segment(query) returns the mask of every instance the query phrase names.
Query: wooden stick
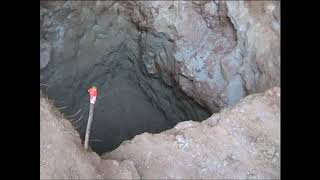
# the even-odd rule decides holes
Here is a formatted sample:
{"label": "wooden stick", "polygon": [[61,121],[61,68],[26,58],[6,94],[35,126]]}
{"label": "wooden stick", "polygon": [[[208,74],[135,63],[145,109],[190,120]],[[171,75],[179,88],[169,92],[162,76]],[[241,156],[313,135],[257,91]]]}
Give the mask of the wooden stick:
{"label": "wooden stick", "polygon": [[90,103],[90,108],[88,121],[87,126],[86,132],[85,139],[84,147],[86,151],[88,150],[88,146],[90,131],[90,129],[92,121],[94,106],[94,104]]}

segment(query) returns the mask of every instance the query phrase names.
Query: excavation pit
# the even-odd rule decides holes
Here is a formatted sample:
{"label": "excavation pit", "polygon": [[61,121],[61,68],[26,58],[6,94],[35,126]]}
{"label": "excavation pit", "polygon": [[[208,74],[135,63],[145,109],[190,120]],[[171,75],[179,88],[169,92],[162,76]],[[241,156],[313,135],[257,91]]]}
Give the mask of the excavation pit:
{"label": "excavation pit", "polygon": [[41,83],[46,85],[41,86],[42,91],[53,101],[55,105],[74,126],[79,133],[83,142],[85,134],[88,117],[89,105],[89,95],[87,91],[90,86],[95,85],[98,89],[98,94],[97,101],[95,105],[94,114],[90,136],[90,147],[99,154],[113,150],[119,146],[123,141],[131,139],[135,136],[144,132],[155,133],[159,133],[173,127],[179,122],[189,120],[201,121],[205,119],[210,115],[209,111],[184,94],[178,86],[174,84],[169,85],[159,76],[150,75],[147,71],[146,67],[142,61],[142,56],[138,50],[135,57],[131,54],[132,48],[126,45],[121,45],[115,52],[96,59],[88,57],[84,62],[77,58],[50,64],[45,68],[41,70]]}
{"label": "excavation pit", "polygon": [[[90,136],[90,147],[99,154],[113,150],[119,146],[123,141],[131,139],[135,136],[144,132],[159,133],[173,127],[179,122],[188,120],[201,121],[206,119],[212,112],[200,105],[191,98],[184,94],[179,86],[179,74],[176,70],[179,66],[174,58],[174,43],[165,33],[152,31],[146,28],[141,28],[128,16],[119,14],[118,6],[108,9],[90,9],[90,6],[73,10],[71,4],[65,3],[71,7],[51,12],[45,10],[41,11],[40,21],[42,25],[40,29],[40,52],[41,58],[40,75],[41,89],[44,93],[74,126],[79,133],[83,142],[85,134],[89,111],[89,95],[87,91],[92,85],[97,86],[98,90]],[[43,7],[47,8],[51,3],[42,3]]]}

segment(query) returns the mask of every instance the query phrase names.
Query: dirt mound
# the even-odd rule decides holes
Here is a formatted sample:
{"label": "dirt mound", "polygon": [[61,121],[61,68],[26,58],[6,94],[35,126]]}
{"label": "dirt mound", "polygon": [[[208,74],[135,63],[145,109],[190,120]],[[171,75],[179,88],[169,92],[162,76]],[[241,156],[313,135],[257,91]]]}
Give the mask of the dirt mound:
{"label": "dirt mound", "polygon": [[136,136],[133,140],[124,142],[120,147],[110,153],[106,153],[102,158],[120,160],[125,159],[132,160],[136,166],[141,178],[148,179],[164,179],[179,178],[188,179],[192,178],[199,179],[205,178],[214,179],[278,179],[280,178],[280,88],[274,88],[265,92],[265,93],[250,95],[239,102],[236,106],[222,110],[220,113],[214,114],[209,118],[201,123],[192,121],[181,122],[174,128],[159,134],[152,134],[146,133]]}
{"label": "dirt mound", "polygon": [[132,161],[124,160],[126,161],[102,160],[95,152],[85,152],[81,143],[79,135],[73,128],[71,124],[66,120],[62,116],[45,98],[40,98],[40,178],[43,179],[125,179],[140,178]]}

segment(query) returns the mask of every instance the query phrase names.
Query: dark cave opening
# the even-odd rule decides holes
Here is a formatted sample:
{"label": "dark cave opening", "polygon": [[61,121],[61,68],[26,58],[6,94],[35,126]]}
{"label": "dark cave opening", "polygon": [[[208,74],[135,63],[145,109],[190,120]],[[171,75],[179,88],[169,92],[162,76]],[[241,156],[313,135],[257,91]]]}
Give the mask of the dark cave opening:
{"label": "dark cave opening", "polygon": [[79,133],[82,141],[84,141],[89,109],[89,96],[87,91],[93,84],[97,86],[98,90],[98,95],[95,107],[93,121],[91,127],[90,139],[89,144],[92,149],[99,154],[111,151],[118,147],[123,141],[132,139],[136,135],[146,132],[153,133],[159,133],[173,127],[179,122],[188,120],[201,121],[210,116],[211,112],[207,109],[201,106],[192,99],[184,94],[178,86],[174,84],[169,85],[159,76],[150,75],[147,71],[145,65],[141,60],[143,57],[139,51],[133,51],[131,46],[124,42],[114,51],[98,58],[96,61],[80,61],[77,59],[50,64],[45,68],[41,70],[41,81],[49,86],[41,87],[41,90],[53,101],[55,105],[74,126]]}
{"label": "dark cave opening", "polygon": [[174,42],[165,33],[157,32],[147,28],[141,28],[134,23],[130,17],[120,15],[112,8],[96,14],[88,9],[75,10],[73,14],[70,8],[64,8],[51,12],[43,9],[41,18],[40,45],[41,62],[40,67],[40,83],[46,86],[39,86],[42,91],[74,126],[83,141],[85,134],[89,111],[89,95],[87,91],[93,84],[98,87],[98,95],[94,110],[94,115],[91,130],[89,144],[92,150],[100,154],[113,150],[119,146],[123,141],[132,139],[136,135],[146,132],[153,133],[159,133],[173,127],[179,122],[191,120],[198,121],[204,120],[213,113],[185,94],[178,84],[179,75],[177,63],[174,59]]}

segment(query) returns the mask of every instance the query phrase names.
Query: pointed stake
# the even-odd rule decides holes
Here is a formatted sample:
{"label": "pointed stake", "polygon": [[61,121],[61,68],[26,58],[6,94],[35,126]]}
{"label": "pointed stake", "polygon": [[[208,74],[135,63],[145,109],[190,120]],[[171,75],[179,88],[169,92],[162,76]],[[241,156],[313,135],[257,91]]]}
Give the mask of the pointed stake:
{"label": "pointed stake", "polygon": [[90,130],[93,117],[94,104],[92,103],[90,103],[90,108],[88,121],[87,126],[86,132],[85,139],[84,147],[87,152],[88,149],[88,145],[90,133]]}

